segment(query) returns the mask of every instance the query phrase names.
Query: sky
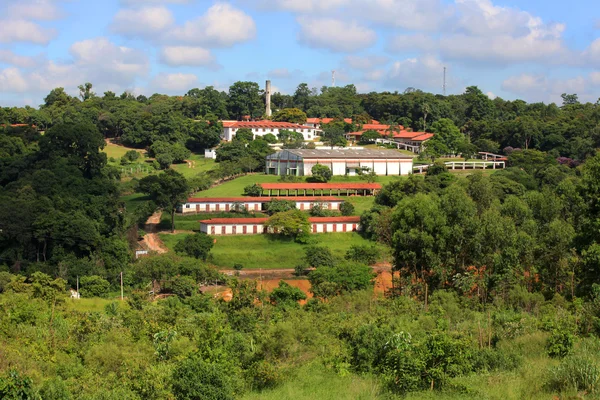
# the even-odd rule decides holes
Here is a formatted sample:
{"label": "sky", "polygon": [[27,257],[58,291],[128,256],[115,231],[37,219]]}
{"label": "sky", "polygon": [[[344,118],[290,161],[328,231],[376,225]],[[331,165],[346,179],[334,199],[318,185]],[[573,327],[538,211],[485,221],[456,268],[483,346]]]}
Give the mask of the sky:
{"label": "sky", "polygon": [[530,101],[559,102],[561,93],[578,93],[580,100],[595,102],[600,96],[600,4],[593,0],[226,0],[0,0],[0,106],[39,106],[52,88],[61,87],[76,96],[78,84],[91,82],[97,95],[107,91],[149,95],[154,93],[183,94],[192,88],[210,86],[226,91],[233,82],[243,80],[256,81],[263,88],[265,79],[271,79],[274,90],[291,95],[299,83],[306,82],[311,87],[331,86],[331,71],[336,70],[336,86],[355,84],[359,92],[382,91],[403,91],[409,87],[435,93],[443,93],[443,70],[447,69],[447,94],[461,94],[467,86],[476,85],[489,96]]}

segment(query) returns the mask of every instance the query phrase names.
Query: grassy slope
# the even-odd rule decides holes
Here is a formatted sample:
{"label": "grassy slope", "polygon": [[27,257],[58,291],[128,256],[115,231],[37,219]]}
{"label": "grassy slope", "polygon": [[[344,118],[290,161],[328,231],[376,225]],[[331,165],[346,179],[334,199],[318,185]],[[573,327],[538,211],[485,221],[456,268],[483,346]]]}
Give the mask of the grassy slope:
{"label": "grassy slope", "polygon": [[[205,219],[216,218],[236,218],[265,217],[266,214],[259,213],[247,215],[242,214],[228,213],[222,212],[224,213],[204,213],[185,215],[175,214],[175,230],[200,230],[200,225],[198,221]],[[162,229],[171,229],[171,221],[169,213],[162,213],[160,227]]]}
{"label": "grassy slope", "polygon": [[[213,262],[216,266],[223,268],[232,268],[234,264],[241,263],[246,269],[260,269],[293,268],[302,262],[305,245],[299,244],[292,241],[286,241],[272,235],[248,235],[246,236],[216,236],[217,242],[212,250]],[[355,233],[330,233],[314,235],[319,244],[330,248],[336,256],[343,257],[351,245],[368,244],[374,244]],[[173,249],[177,242],[184,238],[187,234],[161,234],[160,237],[168,248]]]}

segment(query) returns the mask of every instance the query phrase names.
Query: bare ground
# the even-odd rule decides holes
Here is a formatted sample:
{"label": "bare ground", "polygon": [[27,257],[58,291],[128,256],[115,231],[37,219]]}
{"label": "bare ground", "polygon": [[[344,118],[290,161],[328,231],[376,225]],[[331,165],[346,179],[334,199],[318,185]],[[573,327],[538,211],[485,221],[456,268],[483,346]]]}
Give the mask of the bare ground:
{"label": "bare ground", "polygon": [[161,219],[162,212],[158,211],[153,214],[147,221],[145,227],[146,234],[143,241],[143,246],[149,250],[161,254],[166,253],[168,250],[164,244],[160,239],[158,232],[158,224],[160,223]]}

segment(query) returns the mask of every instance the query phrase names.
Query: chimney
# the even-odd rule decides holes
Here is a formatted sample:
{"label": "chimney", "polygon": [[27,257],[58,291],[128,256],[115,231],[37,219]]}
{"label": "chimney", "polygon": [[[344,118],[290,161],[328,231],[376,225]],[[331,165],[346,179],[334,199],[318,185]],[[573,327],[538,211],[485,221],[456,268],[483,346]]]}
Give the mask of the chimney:
{"label": "chimney", "polygon": [[266,84],[265,92],[266,100],[266,111],[265,113],[267,117],[271,117],[272,116],[271,103],[271,81],[267,79]]}

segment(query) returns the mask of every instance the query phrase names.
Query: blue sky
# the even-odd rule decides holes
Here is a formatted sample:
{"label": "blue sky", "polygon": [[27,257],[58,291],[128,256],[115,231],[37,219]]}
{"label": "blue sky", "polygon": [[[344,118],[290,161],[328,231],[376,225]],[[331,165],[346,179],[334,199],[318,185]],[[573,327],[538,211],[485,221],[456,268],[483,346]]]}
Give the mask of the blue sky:
{"label": "blue sky", "polygon": [[224,1],[196,0],[0,0],[0,105],[38,105],[53,87],[63,87],[71,94],[77,94],[77,85],[90,81],[99,95],[107,90],[149,95],[153,93],[182,94],[191,88],[212,85],[224,91],[236,80],[253,80],[262,84],[270,78],[276,90],[290,94],[301,81],[318,88],[331,83],[331,70],[336,70],[336,85],[355,84],[360,92],[389,90],[402,91],[409,86],[441,94],[443,67],[448,69],[448,93],[461,93],[467,86],[476,85],[491,96],[532,101],[559,101],[561,92],[577,93],[583,101],[596,101],[600,95],[600,9],[597,0],[554,1],[524,0],[239,0]]}

